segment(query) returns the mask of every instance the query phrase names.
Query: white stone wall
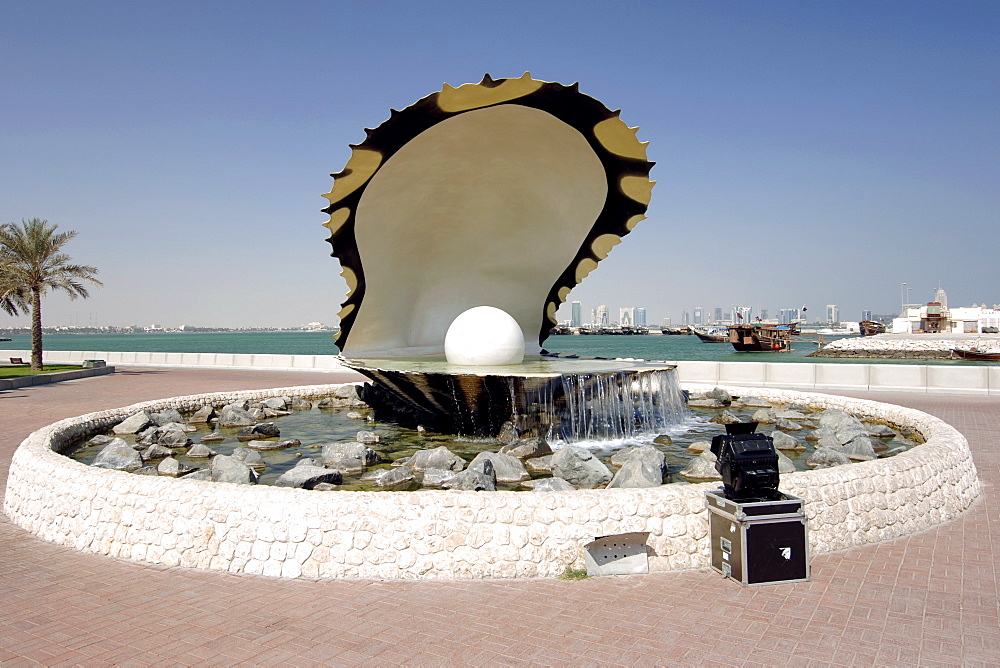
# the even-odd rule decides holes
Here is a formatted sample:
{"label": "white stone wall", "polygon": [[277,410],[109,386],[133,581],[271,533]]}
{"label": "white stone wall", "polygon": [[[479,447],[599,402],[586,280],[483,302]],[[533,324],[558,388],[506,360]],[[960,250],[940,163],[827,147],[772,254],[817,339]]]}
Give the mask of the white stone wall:
{"label": "white stone wall", "polygon": [[718,385],[732,385],[813,391],[877,391],[944,394],[976,396],[1000,396],[1000,365],[944,365],[833,363],[822,364],[769,362],[679,361],[671,363],[676,365],[680,383],[712,387]]}
{"label": "white stone wall", "polygon": [[[838,391],[842,390],[935,393],[981,396],[1000,396],[1000,365],[893,364],[690,361],[666,361],[676,366],[681,383],[784,388],[808,391]],[[80,363],[87,359],[103,359],[114,366],[213,368],[331,372],[352,372],[334,355],[300,355],[79,351],[45,351],[46,363]],[[30,358],[30,351],[0,350],[0,359],[11,357]],[[870,341],[879,337],[861,337],[844,341]]]}
{"label": "white stone wall", "polygon": [[[16,451],[10,469],[3,509],[14,523],[46,540],[82,550],[150,563],[287,577],[460,578],[554,576],[569,566],[583,567],[582,546],[598,536],[648,530],[651,572],[699,568],[708,566],[707,514],[703,494],[717,485],[672,484],[650,489],[583,490],[568,492],[469,492],[461,491],[361,492],[315,491],[144,476],[89,467],[57,454],[72,439],[104,430],[141,408],[191,410],[207,402],[219,406],[240,399],[259,400],[269,396],[326,397],[340,386],[327,385],[170,398],[63,420],[31,434]],[[780,390],[729,387],[730,392],[849,411],[919,430],[928,443],[893,458],[782,476],[781,490],[805,498],[813,555],[906,535],[952,519],[969,507],[982,492],[965,438],[943,421],[918,411],[869,401]]]}
{"label": "white stone wall", "polygon": [[[173,367],[191,367],[233,369],[250,369],[284,371],[348,372],[352,371],[341,364],[337,355],[310,355],[242,353],[189,353],[94,351],[75,351],[45,350],[44,355],[45,363],[80,363],[89,359],[102,359],[112,366]],[[31,352],[19,350],[0,350],[0,359],[12,357],[30,358]]]}

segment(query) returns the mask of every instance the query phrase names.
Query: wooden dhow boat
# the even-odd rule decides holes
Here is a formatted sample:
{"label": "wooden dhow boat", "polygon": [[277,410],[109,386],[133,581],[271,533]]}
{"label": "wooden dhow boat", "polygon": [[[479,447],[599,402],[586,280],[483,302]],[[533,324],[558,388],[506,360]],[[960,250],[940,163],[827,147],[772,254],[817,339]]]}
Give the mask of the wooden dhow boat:
{"label": "wooden dhow boat", "polygon": [[859,323],[859,328],[861,336],[872,336],[885,333],[887,330],[886,325],[882,323],[868,320],[864,320]]}
{"label": "wooden dhow boat", "polygon": [[729,341],[737,352],[786,352],[791,351],[790,330],[787,326],[781,325],[741,324],[728,326]]}
{"label": "wooden dhow boat", "polygon": [[959,348],[953,348],[952,355],[966,360],[981,361],[1000,361],[1000,349],[984,350],[979,349],[978,346],[974,346],[965,349]]}
{"label": "wooden dhow boat", "polygon": [[707,343],[727,343],[730,341],[728,327],[717,327],[709,329],[705,331],[700,331],[692,326],[691,331],[698,337],[700,341]]}

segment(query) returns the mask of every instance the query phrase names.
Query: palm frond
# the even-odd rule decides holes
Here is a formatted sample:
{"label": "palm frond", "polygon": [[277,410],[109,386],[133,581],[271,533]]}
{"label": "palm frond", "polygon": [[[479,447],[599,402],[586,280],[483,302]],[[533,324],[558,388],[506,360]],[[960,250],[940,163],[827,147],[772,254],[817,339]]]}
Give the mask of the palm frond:
{"label": "palm frond", "polygon": [[[98,269],[94,266],[73,264],[70,256],[63,251],[64,246],[77,235],[75,231],[58,232],[58,226],[41,219],[34,218],[16,223],[0,224],[0,309],[12,315],[40,310],[38,299],[51,290],[63,291],[73,299],[90,296],[85,283],[100,286],[104,285],[97,278]],[[39,350],[36,356],[33,331],[33,368],[36,358],[41,359],[39,330]]]}

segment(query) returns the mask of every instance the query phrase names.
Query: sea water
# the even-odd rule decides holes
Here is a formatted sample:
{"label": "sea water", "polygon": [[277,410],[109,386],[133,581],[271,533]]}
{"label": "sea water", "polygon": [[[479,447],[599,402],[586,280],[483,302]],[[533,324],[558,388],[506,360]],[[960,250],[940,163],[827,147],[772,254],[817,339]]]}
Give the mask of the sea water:
{"label": "sea water", "polygon": [[[222,332],[218,333],[186,332],[127,334],[45,334],[43,342],[45,350],[69,350],[147,352],[180,352],[333,355],[339,354],[331,332],[282,331],[278,332]],[[703,343],[693,335],[634,335],[630,336],[598,335],[561,335],[549,337],[542,345],[550,352],[612,358],[622,357],[658,361],[711,361],[796,362],[887,364],[926,364],[928,360],[892,360],[806,357],[817,349],[817,343],[792,337],[792,351],[779,353],[738,353],[729,344]],[[0,347],[13,350],[30,350],[30,336],[15,333]],[[970,364],[959,360],[933,360],[933,364]],[[827,337],[828,342],[843,337]]]}

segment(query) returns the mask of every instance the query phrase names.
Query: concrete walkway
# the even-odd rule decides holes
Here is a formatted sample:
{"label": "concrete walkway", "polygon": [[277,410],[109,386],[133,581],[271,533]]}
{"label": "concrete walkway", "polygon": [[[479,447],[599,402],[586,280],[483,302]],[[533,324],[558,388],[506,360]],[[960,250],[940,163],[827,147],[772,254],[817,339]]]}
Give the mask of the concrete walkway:
{"label": "concrete walkway", "polygon": [[[142,565],[74,551],[38,540],[0,517],[0,655],[2,665],[71,665],[390,664],[776,665],[993,666],[1000,664],[1000,490],[1000,399],[876,393],[858,396],[909,406],[941,417],[968,436],[985,490],[985,499],[959,520],[911,537],[812,559],[811,582],[744,588],[709,571],[602,578],[573,582],[546,579],[503,581],[292,581]],[[0,479],[5,484],[12,452],[29,432],[61,418],[149,399],[204,392],[338,382],[349,378],[341,374],[170,369],[124,369],[113,375],[0,393]]]}

